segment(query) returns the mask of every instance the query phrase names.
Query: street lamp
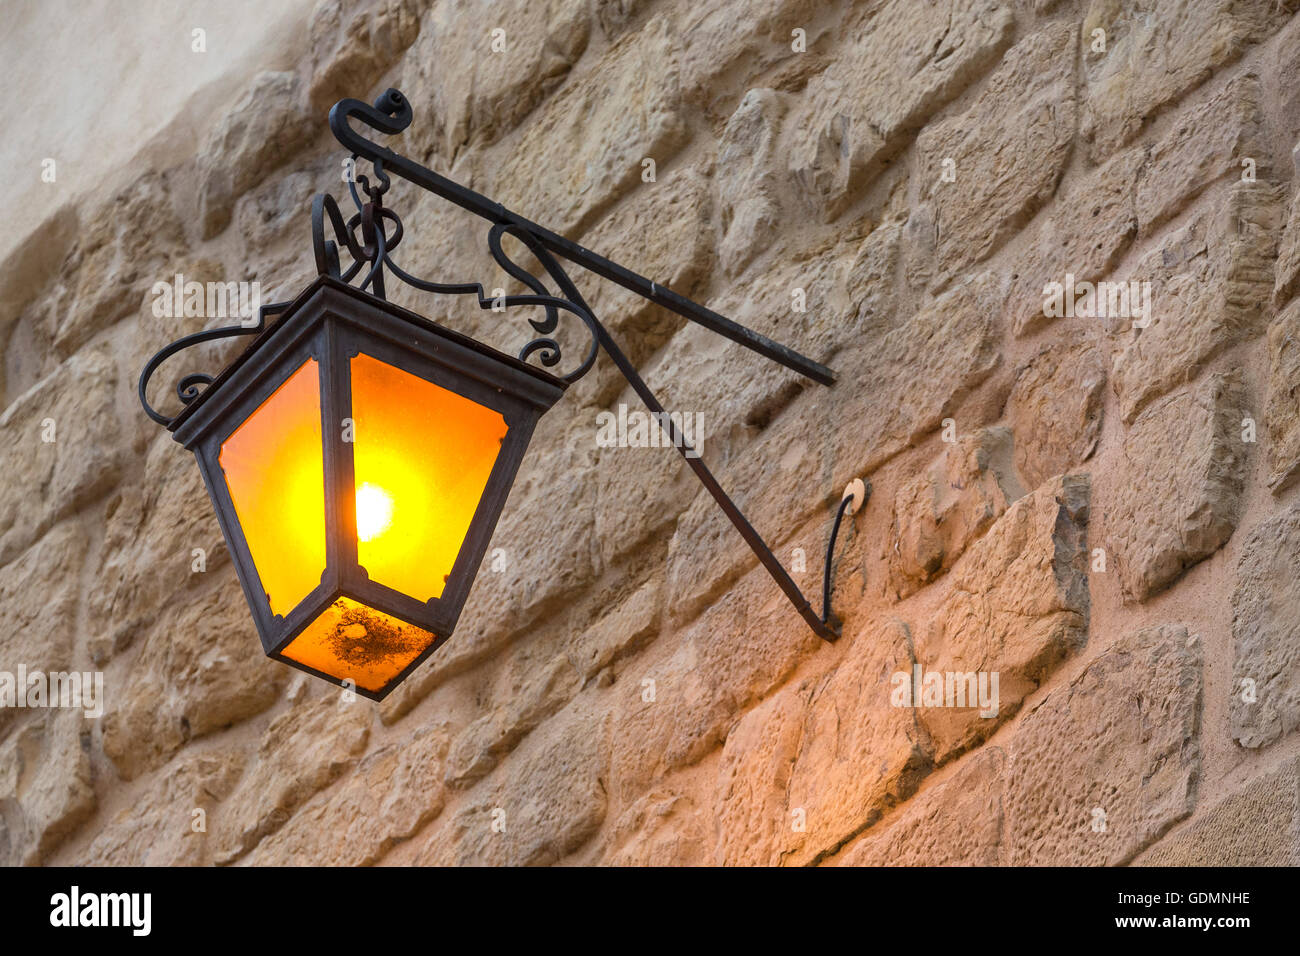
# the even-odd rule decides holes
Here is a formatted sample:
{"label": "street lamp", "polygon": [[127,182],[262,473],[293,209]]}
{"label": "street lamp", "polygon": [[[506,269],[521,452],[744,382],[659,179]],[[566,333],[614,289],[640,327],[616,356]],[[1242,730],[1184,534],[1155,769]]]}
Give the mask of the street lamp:
{"label": "street lamp", "polygon": [[[380,700],[451,636],[538,420],[605,350],[813,630],[830,641],[839,633],[829,613],[830,552],[844,512],[859,508],[867,496],[861,481],[850,486],[838,509],[828,552],[823,615],[817,615],[778,561],[685,440],[554,257],[561,256],[826,385],[834,381],[829,369],[652,282],[355,133],[350,116],[390,135],[408,127],[412,110],[403,95],[390,88],[373,106],[348,98],[332,107],[329,124],[353,158],[371,161],[375,183],[360,174],[348,184],[358,212],[345,222],[332,196],[317,195],[312,208],[312,232],[318,277],[293,300],[262,306],[255,327],[230,326],[184,336],[155,355],[142,371],[138,394],[146,412],[195,455],[267,655]],[[392,172],[491,221],[488,249],[499,265],[531,291],[490,300],[479,283],[436,283],[408,274],[392,259],[404,226],[383,201]],[[545,318],[528,319],[538,335],[513,358],[386,301],[385,273],[428,293],[476,297],[480,308],[539,308]],[[249,347],[219,375],[187,374],[175,386],[184,408],[172,417],[158,412],[146,399],[148,380],[163,362],[183,349],[215,338],[255,334]],[[563,376],[547,371],[561,362],[560,347],[552,337],[561,311],[577,317],[591,333],[590,346],[580,366]],[[540,262],[560,294],[507,257],[501,242],[506,235],[519,239]],[[342,249],[352,258],[346,270],[339,264]]]}

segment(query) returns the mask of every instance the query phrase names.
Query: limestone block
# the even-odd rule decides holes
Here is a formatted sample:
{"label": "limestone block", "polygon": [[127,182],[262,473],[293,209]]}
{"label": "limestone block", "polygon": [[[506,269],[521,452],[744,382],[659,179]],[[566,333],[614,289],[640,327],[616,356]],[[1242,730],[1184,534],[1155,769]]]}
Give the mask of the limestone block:
{"label": "limestone block", "polygon": [[1123,448],[1123,483],[1117,493],[1118,500],[1108,505],[1108,526],[1126,600],[1143,600],[1173,583],[1188,568],[1212,554],[1230,537],[1238,521],[1245,477],[1247,445],[1241,440],[1244,399],[1240,370],[1212,374],[1193,387],[1158,401],[1139,416],[1125,437]]}
{"label": "limestone block", "polygon": [[1015,475],[1012,460],[1012,435],[1008,428],[981,429],[945,447],[944,454],[925,471],[900,487],[896,493],[885,553],[890,572],[889,588],[900,598],[909,595],[952,566],[970,542],[980,536],[1023,492]]}
{"label": "limestone block", "polygon": [[1013,39],[1014,15],[1001,5],[983,0],[959,0],[921,5],[902,0],[893,0],[876,6],[854,29],[848,49],[810,82],[792,112],[785,137],[790,172],[824,219],[834,219],[848,206],[929,118],[995,63]]}
{"label": "limestone block", "polygon": [[1300,604],[1300,588],[1296,584],[1295,562],[1300,552],[1300,515],[1293,508],[1269,518],[1253,530],[1243,545],[1237,565],[1237,579],[1233,597],[1233,682],[1230,690],[1229,709],[1232,738],[1246,748],[1261,748],[1278,740],[1300,727],[1300,617],[1294,612]]}
{"label": "limestone block", "polygon": [[917,139],[917,174],[921,179],[919,200],[930,208],[926,216],[934,227],[935,285],[940,287],[984,259],[1029,221],[1055,192],[1072,151],[1076,117],[1074,65],[1076,36],[1073,26],[1064,23],[1029,36],[1009,50],[970,108],[962,114],[927,126]]}
{"label": "limestone block", "polygon": [[[916,716],[930,737],[936,763],[942,763],[986,739],[1019,710],[1022,701],[1045,682],[1063,661],[1086,643],[1090,613],[1087,538],[1091,486],[1087,475],[1066,475],[1052,480],[1011,506],[966,552],[950,573],[952,591],[925,625],[917,627],[915,654],[923,673],[938,672],[945,676],[944,706],[934,706],[925,698]],[[991,707],[978,706],[981,675],[985,676]],[[947,680],[953,675],[952,700],[948,699]]]}
{"label": "limestone block", "polygon": [[1126,863],[1192,810],[1200,772],[1201,644],[1185,627],[1170,624],[1148,628],[1122,638],[1067,685],[1055,688],[1024,717],[1007,749],[1009,758],[1003,795],[1004,865],[1116,865]]}
{"label": "limestone block", "polygon": [[103,720],[102,747],[123,778],[129,780],[168,761],[186,743],[261,713],[276,701],[289,673],[285,666],[265,658],[242,591],[230,569],[214,572],[225,579],[201,596],[187,593],[160,613],[146,633],[136,639],[140,650],[122,666],[122,679],[113,681],[118,690],[110,696]]}
{"label": "limestone block", "polygon": [[223,806],[216,838],[216,863],[230,863],[287,822],[309,799],[350,770],[366,749],[374,709],[365,700],[331,689],[314,699],[299,698],[269,724],[249,765],[249,769]]}
{"label": "limestone block", "polygon": [[[1207,79],[1216,70],[1238,59],[1250,45],[1268,38],[1296,9],[1293,0],[1278,3],[1271,0],[1195,0],[1170,6],[1154,0],[1094,0],[1086,10],[1080,34],[1084,79],[1081,131],[1095,161],[1101,161],[1134,138],[1153,115]],[[1105,31],[1105,50],[1093,50],[1096,29]]]}
{"label": "limestone block", "polygon": [[1280,215],[1277,189],[1261,183],[1236,183],[1208,199],[1189,224],[1173,234],[1139,262],[1127,278],[1132,282],[1150,282],[1150,314],[1141,327],[1120,316],[1111,326],[1117,330],[1111,378],[1124,420],[1129,423],[1150,401],[1196,376],[1210,360],[1230,346],[1265,333]]}
{"label": "limestone block", "polygon": [[1073,470],[1090,458],[1097,446],[1101,430],[1106,376],[1106,354],[1094,337],[1076,334],[1068,336],[1041,349],[1018,371],[1007,404],[1007,417],[1014,435],[1015,466],[1027,487],[1035,488],[1051,477]]}

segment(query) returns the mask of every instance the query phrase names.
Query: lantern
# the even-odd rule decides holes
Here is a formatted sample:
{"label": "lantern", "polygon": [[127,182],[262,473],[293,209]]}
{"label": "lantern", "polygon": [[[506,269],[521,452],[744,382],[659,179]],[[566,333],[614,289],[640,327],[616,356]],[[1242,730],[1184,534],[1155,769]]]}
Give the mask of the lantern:
{"label": "lantern", "polygon": [[565,381],[328,276],[319,277],[173,424],[174,438],[195,454],[267,655],[380,700],[453,631],[537,420],[564,393]]}

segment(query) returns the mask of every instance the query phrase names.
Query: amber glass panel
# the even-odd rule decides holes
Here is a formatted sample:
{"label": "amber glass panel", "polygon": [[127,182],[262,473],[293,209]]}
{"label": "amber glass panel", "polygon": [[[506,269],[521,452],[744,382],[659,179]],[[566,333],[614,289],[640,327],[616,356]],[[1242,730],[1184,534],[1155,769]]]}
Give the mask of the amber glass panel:
{"label": "amber glass panel", "polygon": [[435,640],[433,634],[342,596],[332,604],[281,652],[285,657],[341,680],[351,680],[357,687],[378,693]]}
{"label": "amber glass panel", "polygon": [[223,444],[218,458],[242,530],[272,613],[285,615],[319,584],[326,564],[324,485],[318,362],[309,358]]}
{"label": "amber glass panel", "polygon": [[508,429],[501,414],[430,382],[362,353],[350,359],[357,520],[358,560],[371,580],[423,601],[441,596]]}

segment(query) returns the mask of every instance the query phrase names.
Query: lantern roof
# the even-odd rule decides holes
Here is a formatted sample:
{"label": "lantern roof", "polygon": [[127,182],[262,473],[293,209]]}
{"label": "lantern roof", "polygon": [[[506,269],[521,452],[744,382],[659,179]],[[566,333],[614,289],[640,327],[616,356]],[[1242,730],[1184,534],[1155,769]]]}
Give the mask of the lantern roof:
{"label": "lantern roof", "polygon": [[[310,306],[318,301],[327,306],[335,295],[351,299],[359,305],[378,310],[430,336],[443,339],[455,346],[531,377],[547,389],[566,389],[569,383],[543,369],[495,349],[469,336],[455,331],[385,299],[381,299],[329,275],[321,275],[314,280],[256,335],[249,345],[166,425],[184,445],[183,435],[192,434],[206,416],[199,411],[218,399],[230,400],[231,392],[223,387],[230,379],[238,380],[246,367],[255,362],[259,353],[270,343],[305,333],[310,329],[297,321],[298,317],[307,314]],[[490,368],[469,361],[460,367],[465,374],[489,382],[494,381]],[[335,309],[333,313],[346,321],[357,321],[349,311]],[[311,316],[311,322],[322,321],[325,312]],[[548,407],[552,403],[538,396],[538,405]],[[196,425],[185,427],[193,419]]]}

